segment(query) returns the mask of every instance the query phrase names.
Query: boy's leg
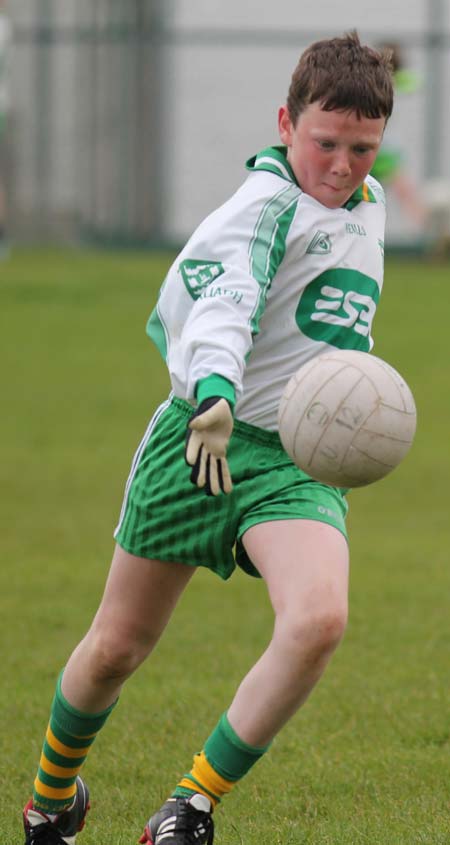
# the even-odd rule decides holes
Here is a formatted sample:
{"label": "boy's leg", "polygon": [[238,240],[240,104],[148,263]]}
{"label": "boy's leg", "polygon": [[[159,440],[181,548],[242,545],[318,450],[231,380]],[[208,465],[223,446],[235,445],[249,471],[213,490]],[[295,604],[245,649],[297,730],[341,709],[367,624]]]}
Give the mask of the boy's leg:
{"label": "boy's leg", "polygon": [[33,807],[52,817],[62,814],[72,803],[79,787],[79,771],[98,731],[106,720],[119,694],[122,684],[152,650],[167,623],[179,597],[195,569],[182,564],[171,564],[138,558],[117,547],[113,559],[101,604],[89,631],[70,658],[58,684],[36,779],[33,800]]}
{"label": "boy's leg", "polygon": [[275,617],[273,636],[267,649],[242,682],[228,712],[229,721],[240,738],[251,745],[265,746],[304,702],[322,674],[345,629],[348,609],[348,583],[349,563],[347,542],[340,532],[329,524],[308,520],[283,520],[255,525],[242,537],[247,553],[266,582]]}
{"label": "boy's leg", "polygon": [[71,656],[64,671],[62,686],[63,693],[73,706],[83,711],[94,712],[109,706],[117,699],[123,683],[152,651],[167,624],[181,594],[195,571],[195,567],[174,563],[169,563],[137,557],[116,546],[103,597],[90,629]]}
{"label": "boy's leg", "polygon": [[[311,520],[283,520],[259,524],[248,530],[242,539],[247,553],[265,580],[275,614],[273,637],[266,651],[243,680],[227,713],[223,715],[205,744],[203,751],[195,756],[192,770],[182,778],[174,794],[180,803],[197,792],[209,798],[211,809],[260,758],[278,731],[303,703],[317,682],[344,632],[347,616],[348,571],[348,548],[344,536],[332,526]],[[155,815],[147,827],[147,843],[153,842],[159,815]],[[171,842],[183,845],[186,841],[174,822]],[[165,812],[170,813],[168,801]],[[172,808],[172,819],[177,814]]]}

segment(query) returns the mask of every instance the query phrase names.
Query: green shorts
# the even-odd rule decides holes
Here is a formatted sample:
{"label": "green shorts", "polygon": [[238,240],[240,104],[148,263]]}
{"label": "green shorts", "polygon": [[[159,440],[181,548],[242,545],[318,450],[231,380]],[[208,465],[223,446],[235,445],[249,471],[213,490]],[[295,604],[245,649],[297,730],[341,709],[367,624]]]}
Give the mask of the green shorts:
{"label": "green shorts", "polygon": [[346,535],[345,522],[347,507],[343,491],[314,481],[295,466],[283,449],[278,434],[236,420],[227,455],[234,488],[230,494],[211,497],[191,483],[184,455],[187,421],[194,411],[188,403],[175,397],[170,398],[157,409],[134,457],[126,488],[119,522],[114,535],[118,544],[130,553],[138,556],[207,567],[224,579],[229,578],[237,564],[250,575],[260,576],[248,557],[241,541],[243,534],[253,525],[273,520],[308,519],[328,523]]}

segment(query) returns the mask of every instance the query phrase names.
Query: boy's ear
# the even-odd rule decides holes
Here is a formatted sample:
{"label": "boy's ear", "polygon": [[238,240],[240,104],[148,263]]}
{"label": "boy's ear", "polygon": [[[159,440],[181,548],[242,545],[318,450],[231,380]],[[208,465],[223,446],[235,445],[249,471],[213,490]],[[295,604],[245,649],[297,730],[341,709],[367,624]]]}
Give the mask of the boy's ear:
{"label": "boy's ear", "polygon": [[292,136],[293,128],[291,120],[289,114],[288,109],[286,105],[279,107],[278,118],[278,123],[279,133],[280,139],[285,146],[290,146],[292,142]]}

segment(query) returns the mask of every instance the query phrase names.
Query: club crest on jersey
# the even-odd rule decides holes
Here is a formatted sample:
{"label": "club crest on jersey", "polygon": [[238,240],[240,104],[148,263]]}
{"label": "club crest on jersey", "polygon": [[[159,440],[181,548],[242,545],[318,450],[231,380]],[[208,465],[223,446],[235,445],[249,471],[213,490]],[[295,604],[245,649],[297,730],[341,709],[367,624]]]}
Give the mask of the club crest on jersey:
{"label": "club crest on jersey", "polygon": [[305,253],[310,254],[323,255],[331,253],[332,247],[330,235],[322,230],[318,230],[310,242]]}
{"label": "club crest on jersey", "polygon": [[198,299],[206,288],[221,275],[224,273],[224,268],[221,262],[186,259],[180,263],[179,268],[184,283],[188,292],[193,299]]}

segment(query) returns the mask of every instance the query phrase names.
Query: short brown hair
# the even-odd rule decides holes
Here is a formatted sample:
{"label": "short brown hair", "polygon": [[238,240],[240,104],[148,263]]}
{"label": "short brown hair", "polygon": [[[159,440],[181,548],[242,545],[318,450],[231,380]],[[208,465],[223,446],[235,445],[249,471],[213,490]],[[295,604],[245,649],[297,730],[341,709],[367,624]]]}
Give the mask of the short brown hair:
{"label": "short brown hair", "polygon": [[319,101],[324,110],[355,111],[359,118],[363,116],[371,118],[390,117],[393,107],[392,60],[392,50],[388,49],[379,51],[368,46],[362,46],[357,31],[352,31],[341,37],[314,42],[302,54],[293,74],[288,94],[287,103],[290,119],[294,125],[302,111],[311,103]]}

